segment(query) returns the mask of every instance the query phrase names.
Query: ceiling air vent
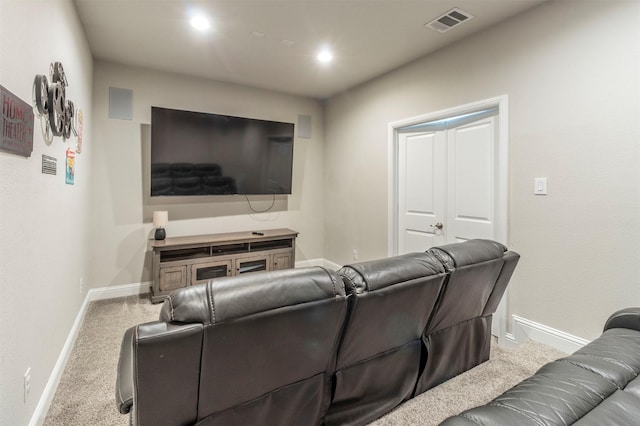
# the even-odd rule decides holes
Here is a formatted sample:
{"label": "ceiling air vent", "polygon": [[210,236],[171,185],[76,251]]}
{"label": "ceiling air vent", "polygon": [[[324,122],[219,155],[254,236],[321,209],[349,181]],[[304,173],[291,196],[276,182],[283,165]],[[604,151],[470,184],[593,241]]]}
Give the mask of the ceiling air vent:
{"label": "ceiling air vent", "polygon": [[467,12],[460,10],[462,9],[455,8],[450,11],[444,14],[430,22],[425,25],[426,27],[439,32],[443,33],[458,25],[467,20],[473,18],[473,16]]}

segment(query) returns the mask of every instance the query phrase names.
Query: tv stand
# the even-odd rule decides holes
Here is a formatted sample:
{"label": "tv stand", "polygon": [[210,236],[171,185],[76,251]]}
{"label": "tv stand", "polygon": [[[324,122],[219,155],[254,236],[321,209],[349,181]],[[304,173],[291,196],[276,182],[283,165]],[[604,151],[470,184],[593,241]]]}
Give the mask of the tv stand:
{"label": "tv stand", "polygon": [[174,290],[196,284],[204,283],[213,278],[238,275],[245,273],[293,268],[295,263],[295,242],[298,232],[286,228],[280,229],[175,237],[171,237],[161,241],[151,240],[151,248],[153,252],[152,263],[153,278],[151,292],[151,299],[154,304],[160,302]]}

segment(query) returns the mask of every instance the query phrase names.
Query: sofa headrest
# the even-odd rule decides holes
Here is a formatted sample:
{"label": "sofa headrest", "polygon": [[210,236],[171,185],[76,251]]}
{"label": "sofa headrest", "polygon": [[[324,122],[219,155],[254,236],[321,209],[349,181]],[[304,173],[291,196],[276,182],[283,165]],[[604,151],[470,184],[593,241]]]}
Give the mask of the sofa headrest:
{"label": "sofa headrest", "polygon": [[446,272],[441,263],[432,254],[426,253],[410,253],[403,255],[345,266],[338,271],[349,291],[358,294],[368,291],[372,291],[384,288],[394,284]]}
{"label": "sofa headrest", "polygon": [[188,287],[173,292],[165,301],[160,314],[160,320],[170,322],[214,324],[283,307],[337,298],[345,297],[344,285],[341,279],[335,272],[319,267],[310,267],[244,275],[214,279],[205,284]]}
{"label": "sofa headrest", "polygon": [[426,251],[437,257],[445,266],[449,270],[459,267],[483,262],[503,257],[507,249],[505,246],[497,242],[490,240],[475,239],[459,243],[455,243],[432,248]]}
{"label": "sofa headrest", "polygon": [[172,184],[173,180],[169,177],[151,177],[151,191],[152,195],[169,195],[172,191]]}
{"label": "sofa headrest", "polygon": [[158,177],[170,177],[171,175],[171,165],[167,163],[154,163],[152,164],[151,165],[151,176],[155,178]]}
{"label": "sofa headrest", "polygon": [[194,176],[194,164],[190,163],[172,163],[171,166],[171,173],[172,177],[187,177]]}
{"label": "sofa headrest", "polygon": [[199,176],[222,176],[222,170],[220,165],[215,163],[204,163],[200,164],[195,164],[195,174]]}

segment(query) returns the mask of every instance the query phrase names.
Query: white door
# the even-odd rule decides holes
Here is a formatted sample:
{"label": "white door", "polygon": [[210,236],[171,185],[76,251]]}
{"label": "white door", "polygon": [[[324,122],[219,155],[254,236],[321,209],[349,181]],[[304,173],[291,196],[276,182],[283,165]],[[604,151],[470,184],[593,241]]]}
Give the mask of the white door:
{"label": "white door", "polygon": [[496,179],[495,156],[496,132],[496,117],[488,117],[450,129],[425,132],[400,133],[398,143],[398,254],[425,250],[434,246],[476,238],[494,239],[494,204]]}
{"label": "white door", "polygon": [[399,139],[398,168],[399,175],[398,210],[399,231],[398,236],[398,250],[399,254],[424,251],[429,247],[445,244],[444,236],[437,224],[444,222],[445,206],[444,202],[445,174],[445,164],[444,159],[446,144],[446,132],[437,132],[421,132],[400,134]]}
{"label": "white door", "polygon": [[[426,250],[433,246],[476,238],[487,238],[507,244],[508,188],[508,97],[502,96],[389,123],[390,173],[389,224],[389,255]],[[499,344],[503,344],[507,331],[506,296],[497,309],[491,331],[499,337]],[[433,227],[442,224],[442,230]]]}
{"label": "white door", "polygon": [[463,241],[476,238],[489,239],[495,239],[494,228],[495,223],[494,216],[496,172],[495,163],[496,117],[490,117],[465,125],[447,130],[447,183],[446,200],[447,210],[445,226],[443,232],[447,243]]}

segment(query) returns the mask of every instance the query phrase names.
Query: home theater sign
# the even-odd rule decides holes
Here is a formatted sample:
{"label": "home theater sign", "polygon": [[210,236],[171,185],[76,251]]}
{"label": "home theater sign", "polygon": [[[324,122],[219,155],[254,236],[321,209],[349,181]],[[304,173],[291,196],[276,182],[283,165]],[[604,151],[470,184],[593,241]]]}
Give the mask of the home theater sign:
{"label": "home theater sign", "polygon": [[33,150],[33,139],[34,115],[31,106],[0,85],[0,99],[2,106],[2,114],[0,118],[0,127],[1,131],[0,148],[12,151],[29,158]]}

